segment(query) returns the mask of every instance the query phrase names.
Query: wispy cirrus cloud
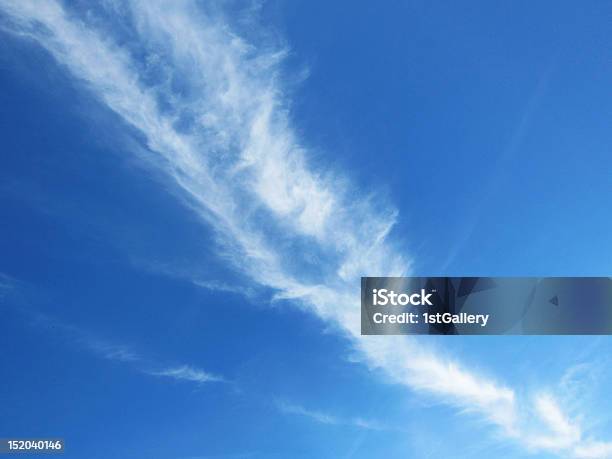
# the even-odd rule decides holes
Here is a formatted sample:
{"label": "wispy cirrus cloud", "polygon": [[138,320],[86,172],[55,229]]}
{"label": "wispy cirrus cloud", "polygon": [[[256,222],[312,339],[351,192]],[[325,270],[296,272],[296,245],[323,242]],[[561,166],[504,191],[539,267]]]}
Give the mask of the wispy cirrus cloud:
{"label": "wispy cirrus cloud", "polygon": [[16,285],[17,285],[17,281],[12,277],[0,272],[0,299],[4,298],[7,294],[14,290]]}
{"label": "wispy cirrus cloud", "polygon": [[94,338],[80,331],[78,333],[81,337],[80,342],[88,349],[98,356],[107,360],[128,363],[135,363],[143,361],[142,357],[126,346],[108,343]]}
{"label": "wispy cirrus cloud", "polygon": [[[8,18],[5,28],[44,47],[67,71],[128,125],[143,136],[146,149],[134,152],[144,161],[165,173],[176,192],[216,233],[220,252],[233,266],[259,284],[276,290],[276,298],[290,300],[307,308],[346,336],[358,348],[366,365],[384,371],[392,381],[428,395],[481,418],[496,426],[506,437],[529,449],[580,457],[602,457],[610,454],[611,444],[587,438],[576,420],[565,413],[552,394],[519,396],[516,390],[469,369],[451,358],[427,348],[422,341],[400,337],[360,337],[358,278],[362,275],[401,275],[409,273],[410,262],[390,235],[398,213],[372,194],[357,193],[343,176],[313,165],[292,127],[279,64],[287,51],[281,47],[251,44],[237,36],[219,11],[206,11],[193,2],[132,1],[112,4],[123,14],[98,18],[94,7],[85,14],[54,1],[0,0],[2,9]],[[164,376],[193,376],[188,367],[172,368]]]}
{"label": "wispy cirrus cloud", "polygon": [[136,352],[128,346],[108,342],[95,337],[91,334],[80,329],[62,324],[63,328],[78,336],[78,341],[81,346],[90,351],[97,356],[106,360],[127,364],[139,372],[145,375],[172,380],[198,384],[210,383],[227,382],[227,379],[217,374],[211,373],[192,365],[180,364],[182,365],[170,365],[146,357]]}
{"label": "wispy cirrus cloud", "polygon": [[301,405],[289,402],[285,400],[276,400],[276,406],[281,413],[305,417],[317,423],[336,426],[344,426],[355,427],[360,429],[380,431],[387,430],[396,430],[378,421],[359,417],[352,417],[348,418],[334,415],[327,413],[308,409]]}
{"label": "wispy cirrus cloud", "polygon": [[575,457],[582,459],[595,459],[612,457],[612,443],[608,442],[592,441],[587,443],[578,445],[574,448],[573,453]]}
{"label": "wispy cirrus cloud", "polygon": [[180,366],[164,368],[160,370],[147,372],[153,376],[167,377],[173,379],[197,383],[220,382],[225,381],[225,379],[217,375],[206,372],[200,369],[185,365]]}
{"label": "wispy cirrus cloud", "polygon": [[97,357],[102,359],[127,365],[145,375],[199,384],[215,382],[229,382],[224,377],[204,370],[195,366],[186,364],[174,365],[168,364],[144,356],[128,345],[116,343],[103,339],[87,330],[64,322],[38,311],[21,307],[17,311],[27,319],[35,327],[51,330],[68,338],[76,347],[89,352]]}

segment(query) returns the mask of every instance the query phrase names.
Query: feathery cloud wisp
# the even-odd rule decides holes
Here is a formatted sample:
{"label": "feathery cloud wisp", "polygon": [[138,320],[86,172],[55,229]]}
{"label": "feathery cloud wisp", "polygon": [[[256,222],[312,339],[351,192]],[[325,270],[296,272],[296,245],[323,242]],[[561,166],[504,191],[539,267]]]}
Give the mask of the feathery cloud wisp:
{"label": "feathery cloud wisp", "polygon": [[183,366],[165,368],[161,370],[148,372],[149,375],[156,376],[167,377],[179,380],[198,383],[217,382],[225,381],[221,377],[187,365],[181,365]]}
{"label": "feathery cloud wisp", "polygon": [[[398,213],[369,195],[356,198],[344,178],[309,166],[306,151],[292,130],[278,68],[285,50],[256,48],[234,34],[218,13],[206,13],[191,2],[162,3],[138,0],[114,6],[121,9],[120,26],[95,17],[95,10],[83,15],[67,10],[57,1],[0,0],[0,6],[10,20],[8,29],[41,45],[100,101],[145,138],[147,151],[136,152],[143,160],[164,171],[186,204],[215,230],[224,255],[255,282],[277,290],[276,297],[297,301],[348,337],[361,352],[366,363],[385,372],[394,381],[442,400],[459,409],[478,415],[527,448],[581,456],[609,451],[611,444],[585,440],[580,427],[564,413],[551,396],[518,401],[516,391],[425,348],[421,341],[400,337],[360,337],[358,278],[363,274],[400,275],[409,273],[410,260],[399,253],[389,236]],[[197,378],[187,367],[168,369],[163,376]],[[115,41],[112,34],[129,29],[130,40]],[[304,247],[300,252],[283,247]]]}
{"label": "feathery cloud wisp", "polygon": [[9,276],[5,274],[0,272],[0,299],[1,299],[15,288],[16,280]]}
{"label": "feathery cloud wisp", "polygon": [[31,309],[19,308],[19,312],[29,319],[33,325],[39,326],[61,333],[80,348],[86,350],[99,358],[128,365],[139,372],[146,375],[185,381],[199,384],[211,382],[228,382],[222,376],[208,372],[191,365],[169,365],[145,357],[128,346],[107,341],[79,327],[58,320],[48,315]]}
{"label": "feathery cloud wisp", "polygon": [[366,430],[394,430],[377,421],[359,417],[349,418],[345,418],[318,411],[314,411],[297,404],[288,402],[284,400],[276,400],[276,406],[281,413],[300,416],[310,419],[318,423],[339,426],[348,426]]}

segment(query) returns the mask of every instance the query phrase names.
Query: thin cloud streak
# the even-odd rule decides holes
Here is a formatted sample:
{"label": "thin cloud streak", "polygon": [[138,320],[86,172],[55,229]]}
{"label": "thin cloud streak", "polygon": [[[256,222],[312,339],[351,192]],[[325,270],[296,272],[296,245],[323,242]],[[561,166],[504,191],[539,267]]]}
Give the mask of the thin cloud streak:
{"label": "thin cloud streak", "polygon": [[52,330],[65,336],[78,347],[87,351],[99,358],[110,361],[128,365],[140,373],[151,376],[195,383],[199,384],[215,382],[229,382],[223,377],[203,370],[191,365],[168,365],[145,357],[128,346],[107,341],[81,328],[58,320],[46,314],[30,309],[22,307],[15,309],[21,314],[28,319],[33,326]]}
{"label": "thin cloud streak", "polygon": [[[507,436],[530,449],[558,452],[557,444],[563,441],[562,453],[582,457],[595,451],[604,451],[609,444],[584,439],[581,429],[565,415],[551,396],[518,401],[515,391],[425,348],[421,341],[400,337],[360,337],[358,281],[361,275],[406,275],[411,264],[389,237],[398,214],[373,196],[356,194],[344,178],[309,167],[307,150],[299,143],[292,128],[277,66],[287,51],[271,48],[263,51],[239,38],[219,15],[208,15],[191,2],[163,3],[135,0],[123,6],[122,24],[135,35],[120,48],[112,39],[113,24],[89,23],[96,12],[80,17],[72,10],[69,15],[56,1],[0,0],[0,4],[11,20],[10,31],[37,42],[111,110],[145,137],[146,151],[133,152],[152,166],[164,171],[186,204],[215,230],[222,255],[257,283],[277,290],[276,298],[296,301],[339,330],[360,350],[367,365],[384,371],[391,380],[444,401],[460,410],[483,417]],[[146,55],[144,61],[133,58]]]}
{"label": "thin cloud streak", "polygon": [[390,430],[395,430],[377,421],[359,417],[349,418],[345,418],[318,411],[310,410],[298,404],[288,402],[284,400],[276,400],[276,406],[280,412],[284,414],[301,416],[310,419],[315,422],[328,425],[337,426],[347,426],[354,427],[365,430],[383,431]]}
{"label": "thin cloud streak", "polygon": [[0,300],[2,299],[13,291],[18,283],[15,279],[1,272],[0,273]]}
{"label": "thin cloud streak", "polygon": [[167,377],[172,379],[198,383],[219,382],[226,381],[221,377],[187,365],[182,365],[182,366],[166,368],[158,371],[152,371],[147,373],[153,376]]}
{"label": "thin cloud streak", "polygon": [[255,292],[252,288],[248,287],[243,287],[216,280],[207,280],[195,279],[191,281],[196,286],[212,291],[230,293],[243,296],[247,298],[255,298]]}

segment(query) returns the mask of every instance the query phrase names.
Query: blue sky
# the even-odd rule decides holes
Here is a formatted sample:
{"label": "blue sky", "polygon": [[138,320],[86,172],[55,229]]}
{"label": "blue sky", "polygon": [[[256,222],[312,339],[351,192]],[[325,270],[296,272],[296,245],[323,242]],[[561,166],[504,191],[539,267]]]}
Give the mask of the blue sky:
{"label": "blue sky", "polygon": [[92,4],[0,0],[0,129],[2,141],[0,255],[0,436],[58,436],[67,439],[67,458],[265,458],[476,457],[591,458],[612,457],[609,355],[612,343],[607,337],[359,337],[359,276],[363,275],[609,275],[612,250],[610,96],[609,3],[539,2],[393,2],[383,8],[366,3],[286,2],[207,4],[109,1]]}

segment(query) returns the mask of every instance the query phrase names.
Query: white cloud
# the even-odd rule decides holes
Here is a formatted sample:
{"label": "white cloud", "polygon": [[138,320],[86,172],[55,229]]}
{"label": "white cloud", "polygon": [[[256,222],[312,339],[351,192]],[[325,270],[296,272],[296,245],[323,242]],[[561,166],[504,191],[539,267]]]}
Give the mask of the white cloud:
{"label": "white cloud", "polygon": [[[292,299],[330,323],[351,340],[369,366],[383,370],[393,381],[437,398],[463,411],[478,415],[527,448],[566,453],[579,457],[596,452],[608,453],[607,444],[584,440],[581,428],[563,412],[550,395],[519,401],[515,391],[454,361],[426,348],[422,341],[399,337],[360,337],[358,280],[361,275],[401,275],[409,273],[410,260],[401,254],[389,236],[398,214],[373,196],[357,194],[341,176],[309,166],[308,153],[292,129],[278,69],[286,50],[252,46],[234,34],[221,15],[203,12],[190,2],[131,1],[121,19],[137,38],[123,41],[122,48],[113,41],[111,24],[101,31],[103,20],[92,21],[95,11],[80,17],[54,1],[0,0],[0,5],[12,20],[12,31],[37,42],[111,110],[144,136],[148,150],[136,152],[143,160],[164,171],[186,204],[215,230],[225,258],[259,284],[276,289],[278,298]],[[164,376],[190,380],[208,377],[188,367],[174,367],[160,371]]]}
{"label": "white cloud", "polygon": [[277,401],[277,408],[283,413],[287,414],[291,414],[303,416],[311,419],[319,423],[324,424],[337,425],[341,423],[339,419],[334,416],[324,413],[316,411],[309,410],[299,405],[294,404],[283,401]]}
{"label": "white cloud", "polygon": [[[107,343],[87,336],[86,338],[81,338],[81,340],[85,346],[97,355],[108,360],[129,363],[134,363],[142,361],[142,358],[132,350],[125,346]],[[79,335],[83,336],[83,332],[79,332]]]}
{"label": "white cloud", "polygon": [[46,314],[30,309],[18,308],[19,312],[30,318],[34,325],[42,326],[47,329],[52,329],[65,335],[80,347],[103,359],[129,365],[139,372],[150,376],[163,377],[197,383],[220,382],[228,382],[222,376],[205,371],[192,365],[179,365],[171,366],[155,360],[145,357],[127,345],[109,342],[81,328],[60,321]]}
{"label": "white cloud", "polygon": [[193,284],[208,290],[214,291],[231,293],[244,296],[248,298],[251,298],[255,296],[255,292],[253,288],[247,287],[239,286],[216,280],[192,279]]}
{"label": "white cloud", "polygon": [[0,272],[0,299],[7,295],[10,291],[14,290],[17,281],[12,277]]}
{"label": "white cloud", "polygon": [[171,367],[155,371],[148,372],[148,374],[155,376],[167,377],[169,378],[191,382],[199,383],[218,382],[225,381],[222,377],[203,371],[203,370],[186,365],[175,367]]}
{"label": "white cloud", "polygon": [[336,426],[350,426],[365,430],[394,430],[380,422],[360,417],[347,418],[333,415],[319,411],[310,410],[298,404],[288,402],[284,400],[276,400],[276,406],[280,412],[285,414],[302,416],[310,419],[318,423]]}
{"label": "white cloud", "polygon": [[599,459],[612,457],[612,442],[600,442],[595,441],[591,442],[587,442],[576,447],[573,452],[575,457],[585,459]]}
{"label": "white cloud", "polygon": [[548,429],[548,433],[535,436],[529,439],[530,444],[534,449],[557,450],[561,451],[579,443],[582,437],[581,428],[563,412],[556,401],[550,394],[542,394],[535,398],[535,410],[539,417]]}

